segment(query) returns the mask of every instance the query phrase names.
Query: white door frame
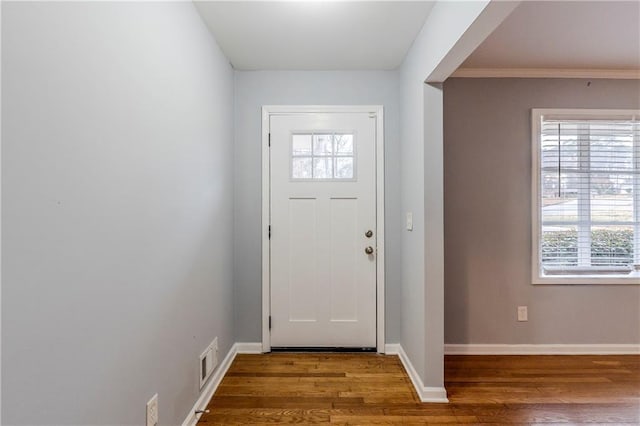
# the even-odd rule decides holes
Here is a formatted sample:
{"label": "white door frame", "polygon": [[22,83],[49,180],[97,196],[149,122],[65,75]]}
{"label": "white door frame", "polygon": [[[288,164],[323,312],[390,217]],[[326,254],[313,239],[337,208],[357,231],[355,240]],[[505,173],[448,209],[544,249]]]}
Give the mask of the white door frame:
{"label": "white door frame", "polygon": [[384,127],[383,106],[379,105],[344,106],[262,106],[262,352],[271,352],[269,320],[270,316],[270,257],[269,230],[271,214],[270,199],[270,115],[289,115],[319,113],[367,113],[376,118],[376,220],[377,243],[376,274],[376,344],[378,353],[384,353],[385,343],[385,309],[384,232]]}

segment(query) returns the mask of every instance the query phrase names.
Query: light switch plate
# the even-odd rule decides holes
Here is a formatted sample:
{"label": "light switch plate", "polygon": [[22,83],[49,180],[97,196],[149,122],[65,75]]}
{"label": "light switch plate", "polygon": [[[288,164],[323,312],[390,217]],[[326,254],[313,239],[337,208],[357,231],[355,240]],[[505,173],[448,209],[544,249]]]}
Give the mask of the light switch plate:
{"label": "light switch plate", "polygon": [[408,231],[412,231],[413,229],[413,217],[412,212],[408,212],[406,215],[406,228]]}

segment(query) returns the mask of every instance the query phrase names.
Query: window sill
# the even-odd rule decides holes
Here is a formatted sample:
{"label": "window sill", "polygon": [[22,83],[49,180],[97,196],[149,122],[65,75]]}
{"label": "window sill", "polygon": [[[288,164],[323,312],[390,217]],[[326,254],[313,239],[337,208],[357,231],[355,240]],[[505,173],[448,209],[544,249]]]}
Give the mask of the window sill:
{"label": "window sill", "polygon": [[609,273],[604,275],[585,274],[575,275],[550,275],[534,276],[532,282],[533,285],[640,285],[640,271],[635,271],[635,270],[628,273],[620,274],[613,274]]}

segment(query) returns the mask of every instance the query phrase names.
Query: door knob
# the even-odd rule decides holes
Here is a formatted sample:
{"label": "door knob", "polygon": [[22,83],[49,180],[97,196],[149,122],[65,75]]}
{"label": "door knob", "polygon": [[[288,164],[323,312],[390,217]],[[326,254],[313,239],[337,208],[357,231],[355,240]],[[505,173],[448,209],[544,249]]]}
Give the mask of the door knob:
{"label": "door knob", "polygon": [[373,247],[369,246],[365,248],[365,252],[368,256],[369,255],[373,254],[374,250]]}
{"label": "door knob", "polygon": [[373,234],[373,231],[372,230],[368,230],[365,232],[365,236],[368,238],[371,238]]}

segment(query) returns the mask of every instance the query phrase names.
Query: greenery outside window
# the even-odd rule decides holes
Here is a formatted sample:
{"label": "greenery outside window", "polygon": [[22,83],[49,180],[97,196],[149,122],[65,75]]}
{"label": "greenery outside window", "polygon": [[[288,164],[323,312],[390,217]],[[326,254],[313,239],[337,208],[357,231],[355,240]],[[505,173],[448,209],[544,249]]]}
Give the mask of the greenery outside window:
{"label": "greenery outside window", "polygon": [[534,284],[601,284],[640,283],[640,110],[592,110],[532,109],[532,190],[533,194],[532,231],[532,279]]}

